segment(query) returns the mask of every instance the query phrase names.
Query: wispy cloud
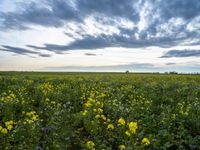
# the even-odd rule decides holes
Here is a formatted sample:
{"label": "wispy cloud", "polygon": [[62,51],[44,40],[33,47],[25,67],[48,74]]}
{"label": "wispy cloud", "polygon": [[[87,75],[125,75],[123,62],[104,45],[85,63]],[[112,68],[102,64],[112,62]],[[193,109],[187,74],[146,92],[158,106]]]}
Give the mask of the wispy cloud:
{"label": "wispy cloud", "polygon": [[[190,45],[194,44],[198,41],[191,42],[195,39],[199,39],[200,33],[190,29],[192,29],[196,22],[191,23],[191,21],[196,19],[200,14],[200,2],[196,0],[189,1],[185,0],[176,0],[168,2],[164,0],[158,1],[149,0],[151,1],[138,0],[134,1],[128,0],[120,1],[122,0],[109,0],[111,1],[104,0],[100,1],[86,0],[79,0],[75,1],[67,0],[52,0],[48,1],[37,1],[29,3],[21,3],[17,11],[5,13],[5,12],[0,13],[2,20],[0,24],[2,30],[9,29],[28,29],[32,27],[32,25],[39,25],[49,27],[64,27],[69,28],[68,23],[72,23],[76,26],[83,26],[83,28],[78,28],[76,34],[78,34],[80,38],[78,39],[74,37],[74,41],[68,45],[63,45],[48,43],[44,43],[44,47],[39,47],[36,45],[31,45],[37,48],[52,51],[60,51],[82,49],[98,49],[108,47],[120,47],[131,48],[155,46],[162,47],[171,47],[182,44],[188,44],[188,40]],[[105,26],[115,26],[117,31],[116,31],[109,35],[100,32]],[[117,23],[122,19],[132,22],[133,26],[127,27]],[[90,28],[88,27],[92,25],[85,22],[88,17],[93,17],[96,25]],[[141,10],[146,7],[146,13],[144,14]],[[92,30],[94,30],[93,34],[88,33]],[[66,31],[65,33],[69,36],[71,34]],[[83,29],[87,26],[89,30]],[[141,25],[145,26],[141,30]],[[188,10],[188,7],[193,8]],[[103,24],[103,27],[98,26]]]}
{"label": "wispy cloud", "polygon": [[187,49],[183,50],[171,50],[167,52],[162,56],[160,57],[163,58],[178,57],[200,57],[200,50],[194,50]]}
{"label": "wispy cloud", "polygon": [[45,54],[40,52],[28,50],[28,49],[17,47],[12,46],[2,45],[3,46],[0,46],[4,48],[0,48],[0,51],[5,51],[10,52],[21,55],[27,55],[28,56],[33,54],[36,55],[43,57],[51,57],[51,55],[49,54]]}
{"label": "wispy cloud", "polygon": [[84,53],[84,55],[89,56],[96,56],[98,54],[90,53]]}
{"label": "wispy cloud", "polygon": [[154,64],[148,63],[131,63],[129,64],[120,65],[116,65],[100,66],[67,66],[51,67],[43,68],[40,70],[86,70],[90,71],[99,70],[109,70],[107,71],[116,70],[121,70],[119,71],[125,70],[123,71],[127,70],[130,70],[139,69],[137,68],[142,69],[147,69],[147,68],[149,69],[154,68]]}

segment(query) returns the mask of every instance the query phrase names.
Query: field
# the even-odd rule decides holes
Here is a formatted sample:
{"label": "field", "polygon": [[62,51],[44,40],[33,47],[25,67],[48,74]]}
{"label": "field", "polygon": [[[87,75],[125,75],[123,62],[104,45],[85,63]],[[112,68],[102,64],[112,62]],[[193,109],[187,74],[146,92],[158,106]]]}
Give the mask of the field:
{"label": "field", "polygon": [[196,150],[200,149],[200,75],[176,75],[154,74],[96,73],[46,73],[0,72],[0,149],[19,149],[54,150],[79,150],[83,149],[92,150],[110,150],[159,149],[178,149],[182,150],[187,149]]}

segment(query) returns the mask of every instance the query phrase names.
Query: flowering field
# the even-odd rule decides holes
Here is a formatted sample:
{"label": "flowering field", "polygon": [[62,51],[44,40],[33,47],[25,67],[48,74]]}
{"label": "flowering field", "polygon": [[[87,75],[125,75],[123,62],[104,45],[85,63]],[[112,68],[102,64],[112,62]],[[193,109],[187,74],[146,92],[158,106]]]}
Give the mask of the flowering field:
{"label": "flowering field", "polygon": [[152,149],[189,149],[196,150],[200,149],[200,75],[170,75],[136,74],[89,73],[22,73],[0,72],[0,149],[30,149],[45,150],[50,149],[57,150],[77,150],[81,149],[90,150],[117,150]]}

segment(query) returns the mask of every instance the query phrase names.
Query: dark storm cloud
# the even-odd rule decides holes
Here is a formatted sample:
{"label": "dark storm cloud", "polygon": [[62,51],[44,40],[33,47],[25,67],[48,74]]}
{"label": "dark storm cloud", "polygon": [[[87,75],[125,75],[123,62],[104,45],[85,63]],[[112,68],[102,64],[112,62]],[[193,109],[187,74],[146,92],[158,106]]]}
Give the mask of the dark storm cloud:
{"label": "dark storm cloud", "polygon": [[167,52],[162,56],[160,57],[163,58],[178,57],[200,57],[200,50],[192,50],[187,49],[183,50],[171,50]]}
{"label": "dark storm cloud", "polygon": [[174,46],[178,44],[182,38],[167,38],[169,37],[157,39],[143,40],[139,40],[132,38],[134,37],[129,37],[132,35],[123,36],[125,35],[115,35],[117,34],[109,35],[102,34],[96,37],[90,36],[84,36],[86,37],[82,39],[78,39],[71,43],[66,45],[52,44],[47,43],[42,46],[27,45],[27,47],[43,50],[53,51],[57,53],[62,53],[63,51],[74,50],[79,50],[96,49],[100,49],[110,47],[115,47],[134,48],[142,48],[150,46],[157,46],[166,48],[169,47]]}
{"label": "dark storm cloud", "polygon": [[[200,26],[198,29],[191,31],[187,29],[187,25],[196,17],[200,15],[200,0],[175,0],[171,1],[163,0],[150,0],[148,1],[142,0],[73,0],[75,1],[68,0],[43,0],[45,1],[21,4],[16,12],[0,13],[0,30],[5,31],[8,29],[22,29],[20,30],[28,29],[30,24],[33,25],[39,25],[47,27],[63,27],[65,23],[71,22],[78,27],[80,26],[79,30],[74,32],[82,38],[78,38],[72,33],[65,32],[66,35],[72,37],[75,41],[67,45],[63,45],[47,43],[44,43],[44,46],[28,45],[29,48],[53,51],[57,53],[61,53],[68,50],[89,49],[99,49],[109,47],[141,48],[151,46],[155,46],[168,48],[182,44],[186,41],[190,41],[190,45],[200,45],[195,40],[200,38],[200,33],[195,31],[200,30]],[[93,16],[96,22],[100,23],[105,27],[109,25],[111,26],[118,25],[119,34],[115,33],[107,35],[94,33],[93,35],[88,35],[86,30],[79,25],[86,25],[84,19],[89,16]],[[143,8],[145,8],[145,16],[143,16],[147,25],[141,32],[138,27],[132,27],[128,28],[124,27],[119,24],[121,18],[129,20],[136,24],[141,20],[141,13]],[[176,25],[176,19],[181,18],[184,23]],[[169,53],[167,57],[172,57]],[[175,18],[174,22],[170,20]],[[165,23],[168,26],[164,27]]]}
{"label": "dark storm cloud", "polygon": [[57,52],[59,53],[60,52],[69,50],[86,49],[94,49],[108,47],[114,46],[114,42],[113,45],[110,41],[111,39],[106,38],[108,37],[97,37],[95,38],[91,36],[88,36],[88,37],[81,40],[79,40],[75,41],[68,45],[64,45],[50,44],[45,44],[43,47],[41,46],[27,45],[27,47],[35,48],[36,49],[40,49]]}
{"label": "dark storm cloud", "polygon": [[[174,17],[181,17],[188,20],[189,19],[191,19],[199,15],[200,15],[200,4],[199,0],[175,0],[169,1],[163,0],[158,3],[157,8],[161,14],[162,17],[164,17],[164,19],[168,19]],[[156,3],[155,1],[154,4]]]}
{"label": "dark storm cloud", "polygon": [[82,12],[86,14],[100,13],[101,14],[107,15],[108,17],[112,17],[114,16],[128,18],[137,22],[139,19],[138,11],[137,13],[133,6],[135,5],[133,4],[138,2],[138,0],[133,1],[131,0],[100,0],[96,1],[92,0],[78,0],[77,3],[77,5],[79,9]]}
{"label": "dark storm cloud", "polygon": [[33,54],[43,57],[51,57],[51,55],[49,54],[45,54],[38,52],[29,50],[24,48],[16,47],[12,46],[2,45],[3,46],[0,46],[4,48],[0,48],[0,51],[4,51],[11,52],[16,54],[25,55]]}
{"label": "dark storm cloud", "polygon": [[134,4],[132,1],[128,0],[122,0],[124,1],[118,0],[113,1],[103,0],[98,1],[88,0],[80,0],[74,1],[74,3],[72,6],[72,1],[68,0],[51,0],[47,1],[43,1],[39,3],[33,2],[27,4],[22,3],[17,12],[0,13],[0,16],[3,20],[2,24],[2,28],[7,28],[12,29],[16,28],[21,29],[26,29],[27,24],[36,24],[44,26],[56,27],[60,27],[64,25],[64,22],[69,21],[75,21],[79,23],[86,17],[90,15],[97,14],[104,15],[110,17],[122,17],[129,18],[132,20],[138,21],[139,19],[138,13],[134,10],[133,6]]}
{"label": "dark storm cloud", "polygon": [[32,2],[28,4],[24,4],[20,6],[18,12],[0,13],[0,17],[3,18],[3,22],[2,24],[3,28],[15,29],[27,29],[28,27],[27,23],[28,24],[36,24],[44,26],[51,26],[56,27],[63,26],[64,22],[63,21],[65,18],[66,20],[75,19],[76,13],[67,3],[66,1],[62,1],[58,0],[59,1],[49,1],[48,3],[51,7],[43,5],[41,5],[35,2]]}
{"label": "dark storm cloud", "polygon": [[[140,17],[139,18],[139,13],[136,9],[136,6],[140,6],[139,11],[144,7],[144,0],[139,3],[139,0],[133,0],[135,1],[129,0],[100,0],[96,1],[92,0],[78,0],[74,1],[66,0],[50,0],[46,1],[26,3],[21,3],[16,12],[1,13],[1,18],[3,18],[4,22],[7,27],[29,23],[37,24],[47,26],[56,26],[54,27],[62,26],[64,21],[74,20],[76,21],[80,21],[86,17],[90,15],[97,14],[97,19],[99,14],[109,17],[118,17],[127,18],[135,22],[139,21]],[[171,1],[161,0],[162,1],[154,0],[150,0],[151,4],[153,6],[152,13],[153,16],[155,12],[160,14],[162,20],[163,19],[167,20],[174,17],[181,17],[185,19],[190,19],[195,17],[200,14],[200,4],[199,0],[175,0]]]}

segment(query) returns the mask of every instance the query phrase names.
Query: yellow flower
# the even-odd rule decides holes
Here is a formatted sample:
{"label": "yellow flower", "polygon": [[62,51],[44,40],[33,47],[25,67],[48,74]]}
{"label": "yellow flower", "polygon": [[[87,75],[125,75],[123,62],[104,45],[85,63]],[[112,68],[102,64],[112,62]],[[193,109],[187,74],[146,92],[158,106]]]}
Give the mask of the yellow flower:
{"label": "yellow flower", "polygon": [[55,104],[56,102],[55,101],[51,101],[51,104]]}
{"label": "yellow flower", "polygon": [[147,138],[143,138],[142,140],[142,144],[147,145],[151,144],[150,143],[149,139]]}
{"label": "yellow flower", "polygon": [[101,104],[98,100],[97,105],[101,105]]}
{"label": "yellow flower", "polygon": [[98,109],[98,113],[103,113],[103,109],[99,108]]}
{"label": "yellow flower", "polygon": [[98,109],[93,109],[94,112],[98,111],[96,110]]}
{"label": "yellow flower", "polygon": [[27,112],[26,115],[30,117],[32,115],[31,112]]}
{"label": "yellow flower", "polygon": [[125,125],[125,120],[121,117],[118,121],[119,124],[121,125]]}
{"label": "yellow flower", "polygon": [[108,124],[107,129],[109,129],[113,130],[114,129],[114,125],[112,124]]}
{"label": "yellow flower", "polygon": [[86,110],[84,110],[82,113],[83,117],[84,116],[89,112]]}
{"label": "yellow flower", "polygon": [[37,116],[35,114],[32,118],[33,121],[37,121]]}
{"label": "yellow flower", "polygon": [[28,124],[31,124],[35,122],[32,120],[27,120]]}
{"label": "yellow flower", "polygon": [[13,126],[12,125],[8,125],[7,128],[8,130],[12,130]]}
{"label": "yellow flower", "polygon": [[125,133],[126,135],[130,137],[131,135],[131,133],[127,130]]}
{"label": "yellow flower", "polygon": [[94,143],[93,141],[88,141],[86,144],[87,149],[94,149],[95,144]]}
{"label": "yellow flower", "polygon": [[5,124],[6,126],[11,125],[13,125],[13,121],[11,119],[10,121],[6,121]]}
{"label": "yellow flower", "polygon": [[2,130],[2,126],[0,126],[0,132]]}
{"label": "yellow flower", "polygon": [[9,133],[8,132],[6,128],[2,128],[1,133],[5,134]]}
{"label": "yellow flower", "polygon": [[97,118],[97,119],[101,117],[100,116],[99,114],[94,117]]}
{"label": "yellow flower", "polygon": [[92,105],[90,101],[88,101],[84,104],[85,106],[86,107],[91,107]]}
{"label": "yellow flower", "polygon": [[106,118],[104,115],[101,115],[101,117],[105,122]]}
{"label": "yellow flower", "polygon": [[88,101],[92,102],[96,102],[91,98],[92,97],[88,98]]}
{"label": "yellow flower", "polygon": [[128,126],[129,126],[129,129],[133,135],[134,133],[135,135],[136,131],[137,127],[138,129],[137,122],[130,122]]}
{"label": "yellow flower", "polygon": [[108,119],[107,118],[107,122],[110,122],[112,120]]}
{"label": "yellow flower", "polygon": [[125,145],[120,145],[119,148],[120,150],[124,150],[125,149]]}

